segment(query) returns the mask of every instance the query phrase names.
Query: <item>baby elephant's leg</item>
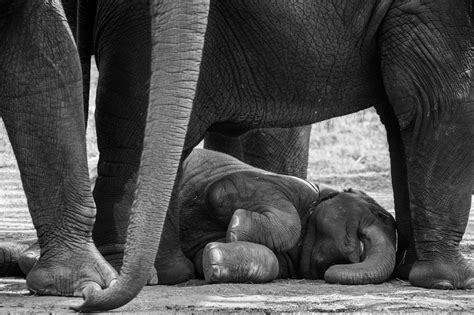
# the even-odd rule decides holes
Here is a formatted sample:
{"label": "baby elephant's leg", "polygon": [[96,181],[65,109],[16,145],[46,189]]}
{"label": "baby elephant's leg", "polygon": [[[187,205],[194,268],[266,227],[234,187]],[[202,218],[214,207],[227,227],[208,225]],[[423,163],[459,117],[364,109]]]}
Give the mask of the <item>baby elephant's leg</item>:
{"label": "baby elephant's leg", "polygon": [[206,245],[203,252],[202,259],[202,263],[203,271],[206,282],[211,283],[244,283],[248,282],[257,283],[262,283],[269,282],[277,278],[279,271],[279,266],[277,258],[273,252],[265,246],[258,244],[246,242],[237,242],[227,243],[213,242]]}

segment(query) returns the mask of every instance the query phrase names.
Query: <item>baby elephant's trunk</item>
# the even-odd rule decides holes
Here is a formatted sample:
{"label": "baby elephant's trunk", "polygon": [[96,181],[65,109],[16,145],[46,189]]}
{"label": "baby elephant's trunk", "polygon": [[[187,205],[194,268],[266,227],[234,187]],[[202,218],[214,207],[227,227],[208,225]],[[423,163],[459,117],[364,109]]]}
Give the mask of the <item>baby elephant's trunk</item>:
{"label": "baby elephant's trunk", "polygon": [[329,283],[335,283],[352,285],[363,284],[376,284],[381,283],[390,278],[395,266],[395,255],[396,251],[395,244],[395,232],[383,227],[375,225],[371,225],[359,231],[361,241],[364,247],[364,259],[359,263],[339,265],[334,265],[327,269],[324,275],[325,281]]}

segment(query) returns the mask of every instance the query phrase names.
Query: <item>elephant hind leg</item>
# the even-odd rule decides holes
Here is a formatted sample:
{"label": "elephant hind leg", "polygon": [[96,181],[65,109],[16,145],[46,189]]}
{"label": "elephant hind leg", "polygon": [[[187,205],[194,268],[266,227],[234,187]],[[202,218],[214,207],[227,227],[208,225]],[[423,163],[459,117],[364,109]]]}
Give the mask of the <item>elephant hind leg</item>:
{"label": "elephant hind leg", "polygon": [[414,285],[423,287],[449,289],[459,288],[466,289],[474,287],[474,270],[460,253],[459,246],[468,221],[471,199],[472,175],[474,144],[472,140],[474,136],[472,102],[468,102],[469,80],[468,73],[472,63],[469,44],[470,29],[469,20],[463,1],[409,2],[390,9],[385,19],[380,34],[381,68],[388,99],[398,120],[403,143],[406,162],[410,209],[413,228],[413,236],[416,258],[409,274],[409,280]]}

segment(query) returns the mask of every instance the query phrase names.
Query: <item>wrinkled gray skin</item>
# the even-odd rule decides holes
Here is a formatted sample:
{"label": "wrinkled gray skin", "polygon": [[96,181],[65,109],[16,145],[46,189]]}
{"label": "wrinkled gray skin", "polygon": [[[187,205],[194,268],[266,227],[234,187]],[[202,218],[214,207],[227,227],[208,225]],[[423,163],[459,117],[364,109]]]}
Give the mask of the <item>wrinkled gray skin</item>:
{"label": "wrinkled gray skin", "polygon": [[[148,275],[148,267],[155,258],[153,241],[161,234],[164,215],[179,167],[181,152],[186,156],[208,131],[235,136],[255,128],[301,126],[375,106],[386,128],[390,150],[397,223],[399,234],[396,272],[399,277],[408,278],[413,285],[443,289],[470,288],[474,285],[474,270],[460,254],[458,246],[467,224],[470,201],[472,158],[472,113],[468,95],[472,56],[470,51],[472,31],[467,2],[463,0],[427,2],[399,0],[347,1],[320,3],[309,1],[216,1],[188,3],[186,14],[176,15],[180,8],[177,3],[174,12],[160,16],[163,7],[152,7],[151,33],[147,18],[148,5],[128,7],[127,1],[99,1],[93,15],[97,28],[92,34],[100,74],[97,111],[100,153],[98,184],[93,193],[99,210],[93,236],[103,254],[121,257],[129,208],[133,208],[125,258],[119,282],[107,291],[88,291],[85,310],[96,307],[99,302],[132,295]],[[182,279],[193,276],[192,266],[177,249],[178,217],[169,216],[155,268],[167,271],[166,261],[182,267]],[[148,81],[150,94],[146,125],[139,130],[130,127],[145,125]],[[132,206],[134,183],[138,172],[137,203]],[[138,154],[145,134],[140,172]],[[148,65],[149,58],[153,61],[150,75]],[[174,17],[182,18],[179,26]],[[147,46],[153,46],[151,56]]]}
{"label": "wrinkled gray skin", "polygon": [[[77,52],[60,4],[56,1],[2,0],[0,5],[0,112],[18,163],[31,217],[37,232],[42,257],[27,277],[27,284],[30,289],[41,294],[80,295],[83,287],[91,282],[106,288],[118,274],[99,253],[92,241],[92,228],[96,212],[88,180],[86,148],[82,98],[81,70]],[[1,248],[0,261],[11,258],[5,255],[13,254],[12,260],[20,259],[14,251],[8,252]],[[25,244],[19,244],[16,248],[16,253],[24,248]]]}
{"label": "wrinkled gray skin", "polygon": [[195,149],[184,162],[183,173],[179,187],[179,205],[173,211],[180,211],[181,245],[186,256],[194,262],[197,274],[210,282],[249,282],[258,283],[270,281],[276,278],[302,278],[317,279],[323,278],[332,283],[355,284],[380,283],[390,278],[395,265],[395,222],[391,215],[363,192],[350,190],[342,192],[323,186],[316,186],[292,176],[279,175],[249,166],[227,155],[213,151]]}
{"label": "wrinkled gray skin", "polygon": [[[395,265],[395,220],[372,199],[362,192],[350,190],[343,192],[324,186],[316,186],[293,176],[279,175],[250,166],[228,155],[209,150],[195,149],[185,161],[183,167],[183,175],[180,182],[177,207],[170,210],[181,212],[180,230],[181,234],[180,242],[185,254],[194,264],[198,275],[211,282],[266,282],[277,278],[306,278],[313,279],[324,278],[332,283],[355,284],[380,283],[390,277]],[[0,266],[2,271],[10,276],[23,271],[27,275],[29,267],[13,262],[8,266]],[[12,252],[18,252],[32,241],[15,243]],[[179,278],[180,268],[168,269],[169,277]],[[217,240],[228,244],[216,243],[208,244]],[[333,265],[351,263],[356,265]]]}
{"label": "wrinkled gray skin", "polygon": [[[468,96],[471,66],[472,29],[466,0],[419,1],[415,0],[389,0],[324,2],[304,1],[163,1],[151,1],[151,23],[148,19],[148,7],[134,4],[133,10],[125,10],[127,1],[98,1],[95,18],[97,26],[95,34],[100,80],[98,99],[98,130],[108,141],[100,144],[99,180],[103,182],[94,192],[98,213],[94,239],[103,240],[99,247],[120,255],[129,209],[133,207],[120,277],[104,291],[90,282],[84,292],[86,301],[81,310],[111,309],[122,305],[134,297],[145,283],[156,257],[156,239],[160,238],[181,158],[186,156],[208,131],[237,135],[253,128],[301,126],[375,106],[387,130],[391,160],[397,224],[399,231],[396,274],[409,279],[413,285],[443,289],[470,288],[474,285],[474,270],[461,255],[458,247],[468,220],[472,183],[473,143],[473,112]],[[164,257],[172,257],[182,266],[185,275],[192,275],[190,265],[176,250],[177,237],[162,239]],[[139,167],[138,159],[141,141],[136,142],[143,134],[145,139]],[[135,173],[139,175],[135,201],[132,206],[134,184]],[[146,127],[138,131],[127,127],[146,123]],[[178,228],[178,218],[172,218],[170,228]],[[83,175],[78,177],[85,187],[87,180]],[[78,167],[86,168],[82,156]],[[73,228],[66,221],[66,229]]]}
{"label": "wrinkled gray skin", "polygon": [[[467,2],[463,0],[427,2],[417,1],[347,1],[320,3],[309,1],[211,1],[203,51],[198,44],[175,45],[173,54],[184,46],[203,56],[195,62],[193,70],[181,76],[169,64],[169,42],[156,40],[152,27],[153,54],[149,107],[139,182],[137,208],[129,229],[142,236],[146,251],[132,242],[128,246],[135,248],[139,257],[125,258],[127,280],[130,270],[139,270],[131,261],[152,260],[154,256],[150,231],[154,216],[146,212],[160,200],[155,200],[151,184],[163,179],[162,174],[175,174],[178,170],[163,169],[161,158],[174,164],[177,152],[184,152],[185,157],[209,130],[235,136],[254,128],[305,125],[375,106],[386,128],[390,150],[397,223],[399,232],[396,274],[417,286],[442,289],[471,288],[474,284],[474,271],[461,254],[458,247],[468,220],[472,182],[472,160],[473,113],[468,96],[472,56],[470,52],[472,31]],[[120,111],[117,104],[125,99],[134,99],[128,110],[137,109],[138,94],[132,85],[141,80],[146,84],[148,67],[136,62],[151,57],[145,55],[148,35],[139,31],[147,29],[137,6],[132,10],[121,10],[119,5],[112,10],[106,7],[107,1],[101,1],[97,13],[97,52],[99,71],[103,73],[98,98],[108,99],[111,111],[118,121],[112,120],[106,134],[131,135],[125,117],[145,117],[138,111]],[[127,218],[123,214],[128,207],[118,193],[113,199],[103,199],[106,207],[99,204],[111,185],[96,188],[95,195],[99,210],[96,239],[105,239],[105,235],[124,235],[121,231],[126,223],[113,218]],[[184,105],[177,110],[181,115],[179,128],[165,129],[173,122],[157,113],[163,108],[155,103],[170,104],[170,94],[183,101],[182,90],[173,86],[177,82],[183,83],[196,95],[186,100],[193,104],[192,115]],[[117,160],[131,155],[120,154],[106,146],[113,154],[99,162],[99,177],[117,183],[115,174],[127,163]],[[185,136],[183,146],[175,148],[173,156],[164,156],[152,136],[159,134],[171,138]],[[171,256],[183,269],[182,275],[191,275],[193,270],[186,271],[187,262],[172,248],[178,248],[175,237],[166,237],[161,246],[166,248],[162,257]],[[132,179],[138,170],[138,162],[134,162],[135,168],[125,177]],[[103,243],[120,244],[126,240],[119,237]],[[170,227],[176,229],[179,223],[177,218],[172,218]],[[131,80],[118,80],[120,74],[130,75]],[[199,80],[191,81],[190,75],[199,72]],[[126,129],[122,132],[111,132],[122,125]],[[118,15],[100,14],[105,9]],[[126,27],[114,32],[126,22]]]}
{"label": "wrinkled gray skin", "polygon": [[[256,127],[285,127],[308,124],[375,106],[387,130],[391,159],[397,223],[399,233],[397,274],[417,286],[442,289],[470,289],[474,284],[474,270],[458,250],[467,223],[471,199],[472,177],[473,150],[473,110],[468,96],[472,58],[472,28],[466,1],[347,1],[322,3],[309,1],[244,2],[245,1],[211,1],[210,11],[197,88],[183,149],[186,153],[199,142],[208,130],[235,135]],[[143,151],[143,158],[152,158],[158,148],[151,146]],[[149,113],[148,121],[161,121],[159,117]],[[157,165],[148,159],[146,165]],[[147,125],[147,132],[154,133]]]}
{"label": "wrinkled gray skin", "polygon": [[[41,257],[27,277],[27,287],[38,294],[71,295],[77,296],[112,286],[111,290],[125,285],[127,292],[88,301],[95,306],[86,309],[110,309],[122,305],[133,298],[144,284],[141,280],[133,275],[127,280],[117,279],[117,272],[109,265],[96,248],[91,237],[96,213],[88,175],[85,136],[85,125],[80,62],[60,1],[0,0],[0,111],[16,156],[31,216],[38,235]],[[160,16],[171,29],[161,26],[154,31],[154,35],[163,34],[161,54],[170,68],[158,70],[156,76],[167,79],[154,81],[154,87],[173,82],[173,92],[167,97],[162,94],[163,108],[159,116],[171,123],[161,125],[162,131],[183,128],[187,125],[187,119],[180,121],[183,114],[170,108],[192,108],[188,100],[193,98],[193,82],[197,81],[196,63],[200,60],[203,37],[196,36],[196,32],[203,34],[206,26],[207,9],[201,2],[165,0],[153,5],[156,10],[154,16]],[[184,144],[184,135],[169,139],[159,138],[157,142],[162,142],[163,165],[168,166],[166,159],[171,158],[177,162],[169,164],[171,172],[165,172],[157,185],[151,185],[163,193],[160,195],[163,220],[169,201],[181,154],[173,149]],[[177,28],[190,33],[191,40],[176,38],[175,42],[167,40]],[[0,248],[0,260],[13,253]],[[152,232],[158,240],[161,233],[159,222],[157,230]],[[152,262],[144,260],[134,266],[147,266]],[[186,47],[195,41],[198,49]],[[171,13],[177,14],[178,18],[167,19]],[[15,252],[21,251],[25,245],[21,243]],[[196,14],[199,8],[205,9],[202,14]],[[177,97],[174,88],[182,91]],[[182,82],[183,74],[190,80]],[[172,51],[179,46],[181,53]],[[158,221],[150,216],[150,222]],[[132,230],[128,236],[134,238]],[[142,258],[132,252],[132,256]],[[123,274],[127,272],[124,264]]]}

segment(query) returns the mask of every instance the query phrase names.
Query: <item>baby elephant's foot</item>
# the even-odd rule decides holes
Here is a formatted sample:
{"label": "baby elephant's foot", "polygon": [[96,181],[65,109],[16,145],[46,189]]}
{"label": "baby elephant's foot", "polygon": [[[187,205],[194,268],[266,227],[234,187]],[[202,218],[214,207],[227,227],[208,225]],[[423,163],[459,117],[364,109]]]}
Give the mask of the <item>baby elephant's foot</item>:
{"label": "baby elephant's foot", "polygon": [[110,286],[111,282],[117,278],[117,273],[105,260],[91,241],[74,244],[74,246],[70,246],[63,244],[49,244],[43,250],[42,255],[39,260],[34,266],[27,277],[27,287],[34,293],[41,295],[81,296],[83,291],[90,288],[99,289],[104,289]]}
{"label": "baby elephant's foot", "polygon": [[468,262],[460,255],[453,261],[416,261],[410,272],[409,280],[412,285],[426,288],[446,290],[455,289],[474,289],[474,266]]}
{"label": "baby elephant's foot", "polygon": [[279,266],[277,258],[273,252],[268,248],[259,244],[244,242],[240,242],[224,243],[214,242],[206,245],[202,257],[203,272],[207,283],[243,283],[247,282],[258,283],[262,283],[272,281],[278,276],[279,270]]}
{"label": "baby elephant's foot", "polygon": [[[35,239],[29,239],[29,240],[10,242],[0,243],[0,277],[13,276],[26,276],[27,272],[24,272],[20,265],[21,258],[25,251],[27,251],[32,244],[37,240]],[[39,257],[39,250],[38,255]]]}

